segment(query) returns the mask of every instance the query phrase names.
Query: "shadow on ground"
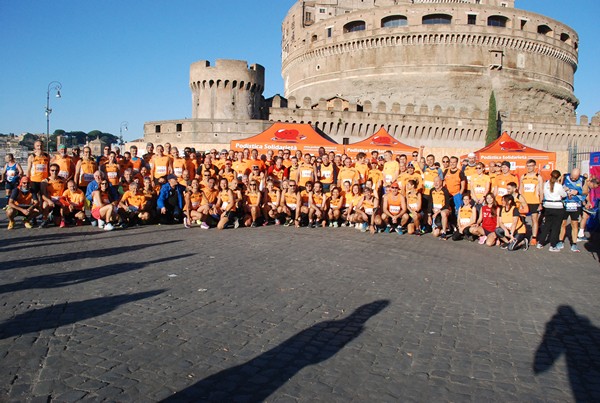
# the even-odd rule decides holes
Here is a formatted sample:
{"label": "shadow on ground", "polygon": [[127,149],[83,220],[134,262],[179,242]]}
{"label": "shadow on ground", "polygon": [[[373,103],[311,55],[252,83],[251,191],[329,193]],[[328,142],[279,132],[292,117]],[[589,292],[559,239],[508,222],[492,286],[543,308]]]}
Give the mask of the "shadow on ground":
{"label": "shadow on ground", "polygon": [[544,336],[535,354],[533,370],[536,375],[550,370],[563,353],[565,356],[570,384],[574,398],[578,402],[600,402],[600,329],[592,325],[587,317],[578,315],[572,307],[563,305],[558,307],[557,312],[547,324]]}
{"label": "shadow on ground", "polygon": [[199,401],[220,402],[237,401],[258,402],[266,399],[304,367],[322,362],[332,357],[363,332],[365,322],[385,309],[389,304],[389,300],[379,300],[359,307],[348,317],[339,320],[320,322],[298,333],[272,349],[263,353],[247,362],[212,375],[164,400],[164,402],[195,402]]}
{"label": "shadow on ground", "polygon": [[184,254],[180,255],[167,257],[144,262],[129,262],[117,263],[104,266],[64,272],[28,277],[19,282],[8,284],[0,285],[0,294],[24,290],[37,289],[48,289],[75,285],[119,274],[144,268],[150,265],[159,264],[192,256],[195,254]]}
{"label": "shadow on ground", "polygon": [[115,309],[124,304],[152,297],[164,293],[165,289],[152,291],[104,297],[75,302],[68,302],[26,312],[15,317],[0,324],[0,339],[4,339],[29,333],[39,332],[43,330],[56,328],[105,314]]}

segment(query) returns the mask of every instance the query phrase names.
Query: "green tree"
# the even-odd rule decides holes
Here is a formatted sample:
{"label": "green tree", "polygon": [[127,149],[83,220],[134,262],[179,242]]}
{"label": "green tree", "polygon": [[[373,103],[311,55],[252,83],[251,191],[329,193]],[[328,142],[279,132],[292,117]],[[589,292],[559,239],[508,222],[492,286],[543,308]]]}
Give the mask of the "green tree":
{"label": "green tree", "polygon": [[66,134],[65,130],[59,129],[58,129],[53,132],[53,135],[58,136],[64,136]]}
{"label": "green tree", "polygon": [[498,137],[498,131],[497,110],[496,101],[494,91],[492,91],[489,101],[488,118],[488,126],[486,136],[486,145],[488,145],[495,141]]}

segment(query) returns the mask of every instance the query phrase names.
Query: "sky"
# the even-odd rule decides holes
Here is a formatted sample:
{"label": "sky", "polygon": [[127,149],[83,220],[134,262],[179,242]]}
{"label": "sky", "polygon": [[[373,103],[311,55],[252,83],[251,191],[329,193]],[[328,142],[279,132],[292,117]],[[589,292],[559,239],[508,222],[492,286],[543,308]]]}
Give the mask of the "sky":
{"label": "sky", "polygon": [[[281,22],[295,0],[231,0],[227,1],[187,0],[141,0],[135,1],[113,0],[0,0],[0,133],[46,133],[45,107],[48,84],[56,80],[62,84],[60,100],[51,93],[50,106],[52,110],[49,130],[86,131],[98,130],[118,135],[123,121],[128,123],[128,130],[122,132],[126,141],[143,137],[143,123],[149,121],[191,118],[191,93],[189,89],[189,65],[200,60],[237,59],[263,65],[266,69],[265,97],[283,93],[283,82],[281,78]],[[516,7],[548,16],[575,28],[580,37],[579,68],[575,77],[575,94],[581,102],[577,112],[591,117],[600,110],[600,80],[595,67],[600,61],[600,45],[595,34],[600,7],[599,0],[517,0]]]}

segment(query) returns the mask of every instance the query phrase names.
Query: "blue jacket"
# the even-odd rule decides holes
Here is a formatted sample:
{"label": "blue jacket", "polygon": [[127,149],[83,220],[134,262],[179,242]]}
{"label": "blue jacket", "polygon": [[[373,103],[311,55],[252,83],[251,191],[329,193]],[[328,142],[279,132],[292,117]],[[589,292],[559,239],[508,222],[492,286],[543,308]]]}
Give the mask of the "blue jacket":
{"label": "blue jacket", "polygon": [[[166,183],[161,187],[159,195],[157,201],[157,209],[160,210],[164,207],[167,200],[169,196],[169,192],[171,188],[170,184]],[[186,187],[182,185],[178,184],[175,187],[178,197],[178,204],[180,209],[183,209],[184,198],[184,194]]]}

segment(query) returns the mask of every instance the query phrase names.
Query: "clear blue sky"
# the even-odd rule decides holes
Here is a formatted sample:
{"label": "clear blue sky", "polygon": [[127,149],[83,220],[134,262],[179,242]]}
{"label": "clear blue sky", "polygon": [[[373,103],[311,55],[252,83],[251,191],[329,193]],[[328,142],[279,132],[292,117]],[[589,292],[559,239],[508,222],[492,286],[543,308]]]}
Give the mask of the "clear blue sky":
{"label": "clear blue sky", "polygon": [[[179,119],[191,116],[191,94],[188,86],[189,64],[204,59],[212,61],[218,58],[240,59],[264,65],[267,71],[265,97],[284,92],[280,72],[280,29],[283,18],[295,0],[241,0],[219,1],[185,0],[102,0],[0,0],[0,133],[45,133],[46,123],[44,112],[47,86],[50,81],[59,80],[63,86],[61,99],[52,98],[51,133],[56,129],[90,131],[96,129],[118,135],[121,121],[129,121],[129,131],[123,134],[128,140],[143,137],[143,122],[153,120]],[[580,65],[576,75],[575,92],[581,102],[578,113],[591,116],[600,110],[599,80],[596,66],[600,63],[600,48],[596,34],[600,4],[599,0],[517,0],[517,7],[549,16],[573,27],[580,35]]]}

